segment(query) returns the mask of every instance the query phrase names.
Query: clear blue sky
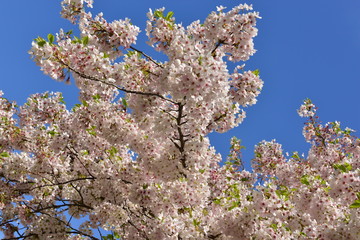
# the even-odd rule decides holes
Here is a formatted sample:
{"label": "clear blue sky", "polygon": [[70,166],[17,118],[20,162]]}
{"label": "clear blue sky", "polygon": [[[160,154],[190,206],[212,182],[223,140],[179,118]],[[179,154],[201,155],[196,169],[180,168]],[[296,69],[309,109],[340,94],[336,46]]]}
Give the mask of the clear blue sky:
{"label": "clear blue sky", "polygon": [[[360,0],[337,1],[333,0],[304,0],[300,1],[278,0],[248,0],[263,17],[258,23],[259,35],[255,40],[255,46],[258,51],[247,64],[248,68],[253,70],[259,68],[265,84],[257,104],[247,109],[247,117],[242,125],[226,134],[211,136],[214,146],[224,155],[228,154],[229,140],[234,135],[243,140],[245,146],[244,159],[249,162],[253,155],[253,146],[264,139],[269,140],[274,139],[283,144],[285,151],[291,152],[296,150],[306,153],[309,145],[304,142],[301,132],[304,120],[297,116],[296,110],[305,98],[311,98],[319,108],[318,112],[323,122],[339,120],[343,125],[360,131],[359,93],[360,83]],[[64,93],[65,100],[70,106],[77,102],[77,93],[74,85],[69,86],[52,80],[43,74],[32,61],[27,53],[31,46],[31,41],[38,36],[45,36],[49,33],[55,33],[61,28],[68,30],[77,28],[59,17],[60,0],[19,0],[17,1],[1,1],[0,6],[1,10],[0,65],[1,74],[0,87],[5,93],[5,97],[22,104],[30,94],[47,91],[60,91]],[[220,4],[229,8],[243,2],[232,0],[180,0],[135,0],[131,1],[113,0],[95,0],[93,13],[104,12],[105,19],[112,20],[128,17],[144,31],[147,10],[165,6],[168,11],[174,11],[177,21],[186,25],[197,19],[202,20]],[[142,31],[137,47],[156,57],[158,55],[145,44],[145,32]]]}

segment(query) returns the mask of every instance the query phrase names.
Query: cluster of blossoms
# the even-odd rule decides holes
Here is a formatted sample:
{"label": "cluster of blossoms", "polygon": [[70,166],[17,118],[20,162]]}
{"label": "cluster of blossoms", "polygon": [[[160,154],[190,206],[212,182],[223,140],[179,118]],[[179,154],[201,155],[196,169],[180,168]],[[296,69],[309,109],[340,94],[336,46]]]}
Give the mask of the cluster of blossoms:
{"label": "cluster of blossoms", "polygon": [[73,23],[75,23],[79,16],[80,15],[84,13],[83,9],[84,7],[84,1],[87,5],[87,7],[93,7],[93,0],[65,0],[61,2],[62,9],[61,14],[61,16],[66,19],[67,19]]}
{"label": "cluster of blossoms", "polygon": [[314,104],[312,103],[310,99],[305,99],[303,105],[300,106],[300,109],[298,109],[298,114],[302,117],[312,117],[314,116],[316,112],[316,108]]}
{"label": "cluster of blossoms", "polygon": [[226,61],[245,61],[255,52],[252,39],[257,35],[256,20],[260,16],[247,5],[240,5],[227,12],[221,6],[207,17],[203,23],[196,21],[186,27],[176,23],[172,12],[166,13],[164,8],[149,12],[146,31],[150,45],[168,56],[168,62],[158,62],[134,46],[139,30],[129,19],[107,22],[101,14],[94,17],[85,10],[84,2],[92,8],[92,0],[63,0],[62,16],[79,25],[81,37],[73,37],[71,32],[60,31],[56,36],[49,34],[47,39],[37,38],[29,52],[45,74],[58,81],[75,81],[80,90],[80,103],[68,110],[60,93],[43,93],[30,96],[24,106],[19,107],[0,96],[0,228],[6,239],[205,239],[359,239],[360,181],[359,177],[360,141],[351,135],[351,129],[342,130],[337,122],[321,126],[315,115],[315,106],[307,99],[298,114],[310,118],[304,128],[304,137],[312,146],[306,159],[295,153],[289,159],[284,156],[281,145],[274,141],[261,143],[256,146],[252,172],[244,170],[241,159],[241,145],[238,139],[232,138],[230,153],[225,164],[212,146],[207,135],[213,131],[224,132],[237,126],[245,117],[244,107],[254,105],[263,85],[258,70],[241,72],[244,66],[237,67],[230,74]]}

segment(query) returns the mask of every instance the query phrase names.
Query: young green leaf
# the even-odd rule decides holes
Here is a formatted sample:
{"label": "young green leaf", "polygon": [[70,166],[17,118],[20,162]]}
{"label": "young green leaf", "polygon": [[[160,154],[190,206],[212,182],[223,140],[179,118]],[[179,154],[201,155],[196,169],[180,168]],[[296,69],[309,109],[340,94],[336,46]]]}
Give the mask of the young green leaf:
{"label": "young green leaf", "polygon": [[38,45],[38,46],[42,47],[47,43],[43,38],[39,37],[35,39],[35,40]]}
{"label": "young green leaf", "polygon": [[82,38],[82,42],[85,47],[87,45],[89,41],[89,37],[87,36],[86,36]]}
{"label": "young green leaf", "polygon": [[55,38],[54,35],[50,34],[48,34],[47,37],[50,44],[52,44],[53,43]]}
{"label": "young green leaf", "polygon": [[54,136],[59,133],[53,130],[50,131],[47,132],[47,133],[52,136]]}
{"label": "young green leaf", "polygon": [[74,40],[73,38],[72,43],[82,43],[82,40],[75,36],[74,35]]}
{"label": "young green leaf", "polygon": [[94,136],[96,136],[96,130],[95,132],[96,126],[92,126],[89,128],[85,130],[91,135]]}
{"label": "young green leaf", "polygon": [[0,152],[0,157],[9,157],[10,156],[8,152],[2,152],[1,154]]}
{"label": "young green leaf", "polygon": [[169,12],[168,13],[165,19],[169,21],[170,19],[171,21],[171,19],[174,14],[175,13],[171,11]]}
{"label": "young green leaf", "polygon": [[300,180],[301,183],[306,185],[310,185],[310,183],[308,179],[309,176],[307,175],[303,175]]}
{"label": "young green leaf", "polygon": [[101,101],[99,101],[101,98],[102,97],[98,94],[96,94],[91,97],[93,98],[95,102],[99,103]]}
{"label": "young green leaf", "polygon": [[122,98],[122,104],[126,109],[128,106],[128,104],[125,98]]}
{"label": "young green leaf", "polygon": [[353,202],[355,203],[353,203],[348,207],[351,208],[360,208],[360,199],[358,199]]}
{"label": "young green leaf", "polygon": [[120,239],[122,237],[116,232],[114,232],[114,236],[116,239]]}
{"label": "young green leaf", "polygon": [[154,16],[158,18],[165,18],[163,16],[163,12],[158,10],[157,10],[154,12]]}
{"label": "young green leaf", "polygon": [[255,69],[257,70],[252,71],[253,74],[257,76],[261,75],[260,74],[260,70],[259,69]]}
{"label": "young green leaf", "polygon": [[352,170],[352,165],[348,163],[343,163],[345,164],[335,164],[332,166],[336,169],[341,171],[342,172],[347,172]]}

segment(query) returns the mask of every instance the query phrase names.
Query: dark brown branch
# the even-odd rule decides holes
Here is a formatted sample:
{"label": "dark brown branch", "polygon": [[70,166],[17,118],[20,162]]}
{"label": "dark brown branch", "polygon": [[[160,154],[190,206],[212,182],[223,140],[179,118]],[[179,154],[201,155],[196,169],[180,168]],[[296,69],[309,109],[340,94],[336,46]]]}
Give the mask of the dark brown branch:
{"label": "dark brown branch", "polygon": [[9,220],[5,222],[1,222],[0,225],[1,226],[5,225],[14,221],[17,221],[18,219],[19,218],[15,218],[10,220]]}
{"label": "dark brown branch", "polygon": [[120,87],[115,84],[109,82],[104,79],[100,79],[90,76],[87,75],[78,71],[70,66],[59,59],[58,59],[62,65],[63,65],[67,68],[81,77],[85,79],[91,80],[93,81],[100,82],[106,85],[111,86],[117,89],[126,93],[130,93],[135,94],[147,96],[154,96],[170,102],[174,104],[177,104],[174,101],[161,95],[158,93],[145,92],[130,90],[123,88]]}
{"label": "dark brown branch", "polygon": [[75,156],[77,160],[78,160],[88,173],[93,179],[95,179],[97,178],[93,176],[93,175],[88,169],[85,165],[80,159],[78,156],[78,153],[74,148],[70,149],[71,148],[67,146],[66,148],[70,151],[71,155],[72,153],[74,157]]}
{"label": "dark brown branch", "polygon": [[81,186],[79,190],[77,187],[78,186],[75,186],[71,183],[70,182],[71,188],[72,186],[79,195],[81,200],[80,199],[80,203],[83,203],[84,201],[84,199],[81,193]]}
{"label": "dark brown branch", "polygon": [[216,239],[222,235],[220,232],[219,234],[213,235],[208,235],[208,238],[213,240]]}
{"label": "dark brown branch", "polygon": [[226,117],[226,113],[224,114],[222,114],[214,119],[214,120],[207,125],[207,129],[209,130],[209,129],[213,123],[218,121],[225,117]]}
{"label": "dark brown branch", "polygon": [[[51,206],[36,210],[30,206],[27,205],[29,204],[24,203],[26,206],[33,210],[33,212],[37,212],[48,216],[55,219],[56,220],[67,227],[71,229],[73,231],[68,231],[65,233],[72,234],[76,234],[88,237],[91,239],[96,240],[101,240],[97,238],[83,232],[77,229],[76,229],[69,224],[62,220],[49,214],[45,212],[41,212],[44,210],[51,209]],[[75,206],[79,206],[75,204],[65,204],[63,205],[52,205],[57,207],[55,208],[60,208],[66,206],[64,205]],[[17,239],[26,238],[31,235],[27,235],[27,236],[17,238],[13,238],[13,239]],[[84,205],[83,206],[83,207],[87,207],[91,209],[93,209],[94,208]]]}
{"label": "dark brown branch", "polygon": [[[133,183],[127,180],[123,179],[120,180],[126,184],[133,184]],[[108,155],[108,159],[113,165],[115,165],[110,156],[109,155],[110,154],[106,154]],[[117,170],[118,175],[122,174],[120,173],[118,168],[115,167],[116,172]],[[111,180],[111,178],[107,178],[107,180]]]}
{"label": "dark brown branch", "polygon": [[169,111],[162,109],[161,109],[164,113],[168,114],[172,119],[176,119],[176,117],[171,114],[170,111]]}
{"label": "dark brown branch", "polygon": [[30,189],[30,191],[38,188],[48,187],[55,186],[64,185],[66,184],[75,182],[85,180],[94,180],[97,178],[91,177],[86,177],[84,178],[79,178],[73,179],[63,182],[59,182],[50,184],[46,184],[38,186],[35,187]]}
{"label": "dark brown branch", "polygon": [[[181,156],[180,160],[183,168],[186,169],[188,167],[186,162],[185,143],[189,140],[185,138],[191,136],[189,135],[184,135],[181,125],[185,124],[187,122],[182,119],[187,115],[183,114],[183,109],[185,105],[186,104],[178,103],[178,107],[177,111],[178,113],[176,119],[177,129],[178,137],[172,138],[170,138],[170,139],[178,149],[181,155]],[[186,176],[185,174],[181,172],[182,175]],[[178,141],[178,143],[176,142],[174,141]]]}
{"label": "dark brown branch", "polygon": [[37,236],[37,234],[33,234],[31,233],[27,235],[22,235],[18,237],[10,238],[4,238],[1,240],[15,240],[24,239],[28,238],[32,236]]}
{"label": "dark brown branch", "polygon": [[318,124],[315,119],[314,117],[310,117],[310,123],[312,124],[315,131],[315,136],[319,138],[321,142],[321,143],[325,149],[327,148],[326,141],[325,137],[323,136],[319,130],[318,125]]}
{"label": "dark brown branch", "polygon": [[130,50],[131,49],[141,54],[147,59],[152,62],[156,65],[161,68],[165,68],[160,64],[158,63],[149,56],[142,51],[139,50],[134,47],[130,46]]}
{"label": "dark brown branch", "polygon": [[93,210],[93,208],[82,203],[81,204],[71,203],[66,203],[58,205],[53,205],[45,207],[36,208],[36,209],[23,202],[23,204],[32,209],[34,213],[44,213],[41,211],[52,209],[57,209],[65,207],[81,207]]}
{"label": "dark brown branch", "polygon": [[211,55],[214,57],[216,57],[216,50],[223,44],[225,44],[225,41],[223,40],[219,40],[216,44],[214,48],[211,52]]}

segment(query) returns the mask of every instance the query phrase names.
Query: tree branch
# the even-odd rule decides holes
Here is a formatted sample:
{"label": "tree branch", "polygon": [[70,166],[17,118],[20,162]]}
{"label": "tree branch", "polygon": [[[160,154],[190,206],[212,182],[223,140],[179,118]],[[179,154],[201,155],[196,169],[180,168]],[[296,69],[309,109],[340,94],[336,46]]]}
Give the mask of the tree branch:
{"label": "tree branch", "polygon": [[141,54],[147,59],[152,62],[156,65],[161,68],[165,68],[160,64],[158,63],[149,56],[142,51],[139,50],[134,47],[130,46],[130,50],[131,49]]}
{"label": "tree branch", "polygon": [[59,59],[58,59],[62,65],[63,65],[67,68],[81,77],[85,79],[91,80],[93,81],[100,82],[106,85],[111,86],[117,89],[126,93],[130,93],[135,94],[147,96],[154,96],[170,102],[174,104],[178,104],[176,102],[159,94],[159,93],[144,92],[138,91],[130,90],[120,87],[115,84],[109,82],[104,79],[100,79],[90,76],[87,75],[78,71],[70,66]]}

